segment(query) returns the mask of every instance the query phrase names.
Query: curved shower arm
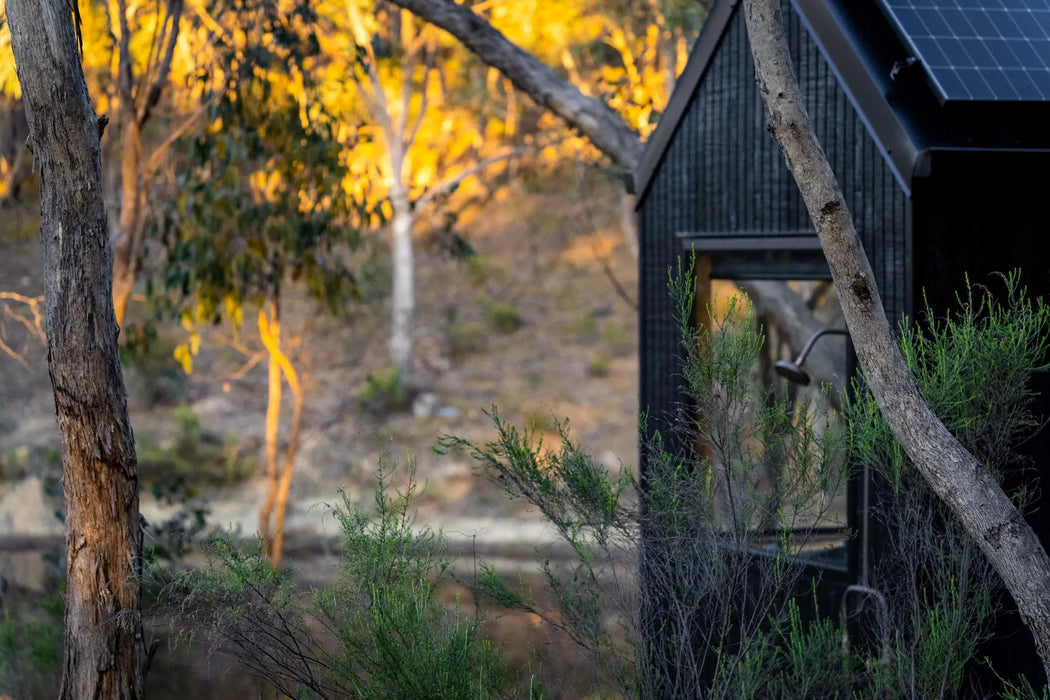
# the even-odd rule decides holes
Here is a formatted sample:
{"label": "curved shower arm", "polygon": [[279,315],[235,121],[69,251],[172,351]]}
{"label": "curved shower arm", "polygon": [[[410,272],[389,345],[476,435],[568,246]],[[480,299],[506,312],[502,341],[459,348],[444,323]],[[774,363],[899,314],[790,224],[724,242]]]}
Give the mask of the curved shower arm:
{"label": "curved shower arm", "polygon": [[826,335],[838,335],[849,336],[848,331],[844,329],[826,328],[819,331],[810,337],[795,361],[796,366],[801,367],[804,363],[806,358],[811,351],[818,339]]}

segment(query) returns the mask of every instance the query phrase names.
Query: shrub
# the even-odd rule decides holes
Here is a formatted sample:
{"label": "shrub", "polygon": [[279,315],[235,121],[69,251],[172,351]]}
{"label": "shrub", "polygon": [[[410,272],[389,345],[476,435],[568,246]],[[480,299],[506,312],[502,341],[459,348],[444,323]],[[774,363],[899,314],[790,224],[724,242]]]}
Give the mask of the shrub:
{"label": "shrub", "polygon": [[524,321],[518,310],[513,306],[505,302],[484,297],[479,297],[479,304],[485,309],[488,327],[493,331],[502,334],[509,334],[514,332],[524,325]]}
{"label": "shrub", "polygon": [[252,476],[256,468],[255,460],[213,434],[203,430],[200,420],[192,407],[182,404],[175,409],[172,416],[175,429],[174,435],[169,439],[158,441],[157,436],[143,430],[138,437],[136,446],[138,454],[140,479],[151,483],[156,498],[176,490],[188,498],[195,497],[202,486],[231,485]]}
{"label": "shrub", "polygon": [[295,585],[288,571],[272,569],[258,543],[244,547],[226,535],[211,540],[209,569],[182,573],[169,588],[167,600],[178,600],[180,613],[211,639],[216,648],[243,665],[245,669],[290,697],[334,697],[426,699],[488,698],[497,695],[504,676],[498,653],[482,635],[480,619],[443,606],[435,596],[437,583],[449,576],[444,538],[427,528],[413,529],[410,505],[416,488],[411,478],[405,491],[390,493],[390,471],[381,464],[371,512],[353,505],[346,496],[332,512],[344,531],[339,581],[327,587],[305,592]]}
{"label": "shrub", "polygon": [[[479,589],[499,604],[544,616],[588,650],[623,695],[639,697],[787,698],[955,697],[976,689],[969,672],[992,618],[997,580],[974,545],[908,464],[871,398],[859,390],[846,403],[844,431],[806,405],[791,406],[757,387],[751,370],[763,340],[748,305],[733,301],[724,320],[700,343],[687,318],[693,302],[690,280],[680,273],[671,282],[686,352],[682,375],[690,407],[678,420],[684,453],[669,453],[659,435],[651,445],[644,490],[627,469],[610,473],[570,440],[566,423],[559,426],[560,444],[544,446],[529,422],[522,433],[491,412],[498,438],[484,445],[444,435],[441,449],[466,449],[496,483],[541,511],[576,554],[576,564],[563,571],[544,563],[548,583],[560,603],[555,616],[539,608],[528,593],[507,584],[491,570],[484,570]],[[1005,304],[967,290],[958,313],[945,319],[932,319],[924,331],[903,323],[900,343],[923,392],[950,429],[991,468],[1001,469],[1019,459],[1014,449],[1041,425],[1031,411],[1030,376],[1047,368],[1050,308],[1027,300],[1015,276],[1007,276]],[[792,557],[821,513],[823,499],[841,487],[845,461],[871,471],[883,486],[873,511],[890,536],[870,582],[887,597],[886,614],[876,616],[876,645],[843,647],[845,619],[804,619],[796,596],[805,589],[799,560]],[[1006,685],[1007,697],[1036,697],[1029,687]],[[759,553],[763,532],[782,533]],[[618,628],[626,635],[626,645],[615,641]]]}
{"label": "shrub", "polygon": [[362,408],[373,413],[387,413],[405,406],[408,398],[401,379],[400,371],[395,367],[391,367],[369,374],[360,392],[359,399]]}
{"label": "shrub", "polygon": [[594,355],[589,359],[586,370],[587,375],[591,377],[604,377],[608,375],[610,370],[610,360],[607,354],[599,353]]}
{"label": "shrub", "polygon": [[63,598],[60,592],[42,600],[34,613],[17,615],[9,610],[3,610],[0,619],[0,695],[6,694],[15,697],[43,697],[57,694],[58,680],[61,675],[63,632]]}
{"label": "shrub", "polygon": [[450,356],[456,359],[461,359],[466,356],[482,350],[486,347],[488,334],[486,327],[482,324],[477,322],[454,322],[446,327],[446,340]]}
{"label": "shrub", "polygon": [[[885,542],[872,582],[887,594],[888,615],[879,634],[894,641],[894,660],[876,673],[875,684],[886,696],[941,697],[958,695],[973,683],[966,667],[976,660],[980,643],[988,638],[1001,584],[997,575],[947,508],[937,498],[908,461],[870,395],[857,393],[845,408],[852,429],[851,462],[874,473],[879,497],[873,504],[873,515],[884,526]],[[1032,375],[1050,369],[1050,307],[1028,298],[1015,273],[1003,277],[1004,292],[1001,303],[987,290],[967,286],[955,312],[939,319],[927,307],[925,327],[902,322],[899,333],[901,349],[922,393],[941,420],[968,450],[998,475],[1025,463],[1016,448],[1041,428],[1042,420],[1033,413]],[[1024,490],[1013,495],[1023,508],[1031,496]]]}
{"label": "shrub", "polygon": [[[686,456],[671,455],[654,444],[644,491],[629,469],[610,472],[570,439],[567,423],[555,424],[560,440],[545,446],[532,419],[522,432],[504,422],[494,407],[491,412],[498,438],[483,445],[452,436],[441,437],[440,450],[467,450],[496,484],[540,510],[575,554],[575,564],[564,569],[543,563],[547,582],[559,603],[555,615],[539,607],[528,593],[507,584],[491,570],[484,569],[479,590],[499,604],[540,615],[592,653],[594,662],[620,694],[633,697],[733,697],[747,655],[766,640],[765,627],[788,619],[788,593],[794,589],[802,568],[792,556],[798,543],[783,536],[773,556],[750,558],[747,553],[763,531],[805,530],[823,514],[826,492],[835,491],[843,479],[839,436],[833,431],[816,432],[805,408],[776,401],[749,379],[762,342],[750,308],[742,302],[730,304],[731,314],[706,341],[712,353],[693,353],[683,372],[692,399],[700,400],[709,430],[691,435],[705,447]],[[679,308],[690,309],[693,300],[687,282],[673,286]],[[684,345],[695,350],[697,338],[689,328]],[[756,573],[763,586],[749,585]],[[617,640],[617,632],[626,633],[626,644]]]}

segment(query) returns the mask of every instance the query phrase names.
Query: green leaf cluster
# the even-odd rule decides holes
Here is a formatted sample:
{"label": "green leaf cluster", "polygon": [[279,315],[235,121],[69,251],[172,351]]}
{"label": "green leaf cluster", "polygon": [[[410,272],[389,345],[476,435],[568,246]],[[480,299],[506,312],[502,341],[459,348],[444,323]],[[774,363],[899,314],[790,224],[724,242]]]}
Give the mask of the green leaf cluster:
{"label": "green leaf cluster", "polygon": [[340,123],[324,110],[319,87],[311,81],[309,69],[320,50],[312,27],[315,18],[309,3],[296,3],[290,13],[273,0],[240,0],[219,11],[239,14],[242,26],[251,27],[241,45],[216,37],[219,62],[230,67],[219,79],[209,73],[198,76],[206,100],[211,100],[206,131],[193,139],[183,154],[184,165],[176,178],[177,195],[160,216],[166,254],[162,291],[177,309],[190,302],[198,307],[197,316],[218,320],[224,315],[236,315],[242,305],[259,305],[278,298],[288,280],[302,282],[309,294],[335,313],[357,295],[357,284],[345,254],[360,243],[358,221],[369,214],[364,203],[354,201],[343,184],[350,175],[344,155],[347,140],[356,138],[356,129]]}

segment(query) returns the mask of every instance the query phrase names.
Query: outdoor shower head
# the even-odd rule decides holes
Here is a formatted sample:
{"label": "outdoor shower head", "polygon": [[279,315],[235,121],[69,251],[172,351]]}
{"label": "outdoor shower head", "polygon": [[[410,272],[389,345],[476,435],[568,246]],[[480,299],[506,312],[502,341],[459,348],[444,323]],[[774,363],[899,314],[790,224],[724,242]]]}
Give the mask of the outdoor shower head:
{"label": "outdoor shower head", "polygon": [[809,384],[811,380],[810,376],[798,365],[801,364],[788,360],[778,360],[774,366],[775,371],[781,376],[791,382],[805,386]]}
{"label": "outdoor shower head", "polygon": [[777,373],[791,382],[805,386],[810,384],[812,378],[801,368],[819,337],[830,334],[841,335],[848,335],[848,331],[841,329],[822,329],[810,337],[797,358],[793,362],[788,360],[779,360],[774,364],[774,368]]}

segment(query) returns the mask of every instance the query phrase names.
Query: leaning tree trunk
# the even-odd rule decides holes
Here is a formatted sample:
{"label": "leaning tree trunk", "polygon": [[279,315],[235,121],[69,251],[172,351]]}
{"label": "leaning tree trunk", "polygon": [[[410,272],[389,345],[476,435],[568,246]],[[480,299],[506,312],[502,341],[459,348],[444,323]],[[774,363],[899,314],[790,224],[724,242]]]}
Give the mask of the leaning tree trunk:
{"label": "leaning tree trunk", "polygon": [[526,93],[540,106],[549,110],[586,137],[598,148],[626,170],[636,168],[644,148],[637,134],[601,100],[586,95],[539,60],[512,42],[468,6],[449,0],[393,0],[394,4],[445,30],[461,42],[485,63],[496,68],[518,89]]}
{"label": "leaning tree trunk", "polygon": [[761,95],[766,106],[771,134],[780,144],[820,238],[866,383],[893,433],[931,488],[950,508],[1003,579],[1035,641],[1047,674],[1050,678],[1050,559],[1036,536],[987,467],[981,464],[953,437],[925,402],[902,356],[886,316],[870,266],[837,181],[809,121],[793,71],[778,0],[745,0],[744,9]]}
{"label": "leaning tree trunk", "polygon": [[67,562],[67,585],[61,698],[142,698],[142,632],[139,587],[141,537],[135,452],[119,358],[111,289],[111,260],[102,187],[99,142],[102,129],[90,102],[78,54],[78,46],[68,0],[7,0],[7,10],[18,77],[22,88],[35,167],[41,173],[41,224],[49,366],[62,440]]}

